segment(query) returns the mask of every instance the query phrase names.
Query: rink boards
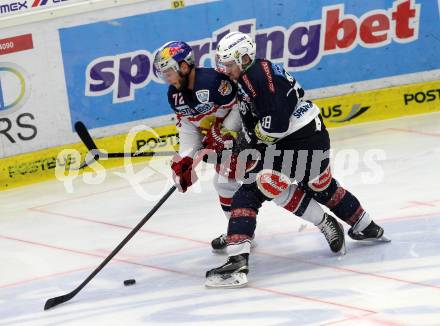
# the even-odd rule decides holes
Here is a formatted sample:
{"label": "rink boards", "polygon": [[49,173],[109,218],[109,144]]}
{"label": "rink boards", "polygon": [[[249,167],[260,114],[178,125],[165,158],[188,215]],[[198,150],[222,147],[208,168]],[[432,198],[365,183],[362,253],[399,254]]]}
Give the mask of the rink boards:
{"label": "rink boards", "polygon": [[[331,128],[336,127],[356,124],[440,111],[440,81],[435,81],[358,93],[316,100],[314,101],[321,107],[321,113],[327,126]],[[60,171],[67,170],[72,166],[76,166],[85,158],[86,148],[81,142],[2,159],[0,165],[0,190],[4,190],[55,178],[57,165]],[[99,148],[109,152],[134,152],[142,146],[147,145],[150,151],[170,151],[178,148],[178,134],[174,125],[153,128],[153,131],[145,131],[100,138],[96,141]],[[101,164],[103,168],[110,168],[124,165],[124,159],[108,159],[94,165],[79,173],[92,173],[99,170]],[[134,158],[127,163],[137,163],[147,158]],[[63,150],[73,150],[64,153]]]}
{"label": "rink boards", "polygon": [[[63,173],[67,176],[70,170],[76,169],[85,158],[87,153],[86,147],[81,143],[75,143],[20,155],[8,158],[2,159],[0,165],[0,190],[3,190],[56,178]],[[178,140],[175,126],[165,126],[163,127],[158,127],[148,131],[135,131],[131,133],[102,138],[95,140],[99,149],[109,152],[134,152],[143,146],[148,145],[148,151],[174,151],[178,146]],[[120,166],[125,162],[130,163],[135,163],[151,158],[128,158],[124,159],[109,159],[100,160],[89,167],[80,171],[79,174],[88,173],[92,174],[98,172],[103,168],[110,168]]]}

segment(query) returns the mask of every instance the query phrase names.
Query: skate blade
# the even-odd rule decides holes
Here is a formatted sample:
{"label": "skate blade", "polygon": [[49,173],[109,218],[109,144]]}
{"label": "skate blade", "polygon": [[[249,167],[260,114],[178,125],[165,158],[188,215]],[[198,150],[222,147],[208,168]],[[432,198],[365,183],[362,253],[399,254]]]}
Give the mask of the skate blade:
{"label": "skate blade", "polygon": [[378,238],[369,238],[360,240],[356,240],[360,242],[371,243],[387,243],[391,242],[391,239],[384,235],[382,237]]}
{"label": "skate blade", "polygon": [[383,236],[375,240],[378,242],[383,242],[387,243],[391,242],[391,238],[388,237],[384,235]]}
{"label": "skate blade", "polygon": [[337,255],[342,256],[346,255],[347,251],[346,245],[345,243],[345,239],[342,247],[338,252],[336,252]]}
{"label": "skate blade", "polygon": [[212,275],[207,277],[205,284],[206,288],[239,288],[244,286],[248,283],[247,274],[240,272],[234,272],[236,273],[221,275]]}

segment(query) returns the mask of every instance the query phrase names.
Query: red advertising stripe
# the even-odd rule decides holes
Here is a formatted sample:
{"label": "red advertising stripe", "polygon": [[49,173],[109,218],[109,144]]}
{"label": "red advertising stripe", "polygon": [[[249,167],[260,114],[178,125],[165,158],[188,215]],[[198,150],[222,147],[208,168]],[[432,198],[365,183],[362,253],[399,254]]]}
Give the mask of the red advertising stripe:
{"label": "red advertising stripe", "polygon": [[0,39],[0,55],[22,51],[30,49],[34,48],[33,47],[33,45],[32,34],[24,34],[26,35],[22,35],[8,38]]}

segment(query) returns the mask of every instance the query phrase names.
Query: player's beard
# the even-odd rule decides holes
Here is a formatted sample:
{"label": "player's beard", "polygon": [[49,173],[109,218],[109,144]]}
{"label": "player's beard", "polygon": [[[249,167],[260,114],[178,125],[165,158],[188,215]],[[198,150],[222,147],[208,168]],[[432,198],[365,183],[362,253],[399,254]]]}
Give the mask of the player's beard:
{"label": "player's beard", "polygon": [[189,74],[187,74],[185,75],[180,72],[179,73],[180,78],[181,76],[180,85],[180,86],[178,90],[182,90],[187,89],[189,82]]}

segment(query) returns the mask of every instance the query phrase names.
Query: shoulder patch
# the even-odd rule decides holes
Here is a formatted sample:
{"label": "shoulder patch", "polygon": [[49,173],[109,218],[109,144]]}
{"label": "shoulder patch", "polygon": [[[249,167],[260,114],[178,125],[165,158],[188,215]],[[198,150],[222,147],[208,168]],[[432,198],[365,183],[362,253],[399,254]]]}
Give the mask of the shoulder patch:
{"label": "shoulder patch", "polygon": [[272,69],[275,75],[280,76],[287,79],[288,81],[294,85],[295,85],[296,81],[284,68],[277,64],[272,63]]}
{"label": "shoulder patch", "polygon": [[272,63],[272,67],[273,71],[275,74],[276,75],[283,77],[285,77],[284,72],[284,70],[280,65]]}
{"label": "shoulder patch", "polygon": [[230,82],[226,80],[222,80],[221,82],[218,90],[221,95],[224,96],[230,95],[232,91],[232,86]]}
{"label": "shoulder patch", "polygon": [[204,103],[208,103],[209,101],[209,90],[207,89],[202,89],[204,90],[199,90],[195,93],[197,98],[199,102]]}

